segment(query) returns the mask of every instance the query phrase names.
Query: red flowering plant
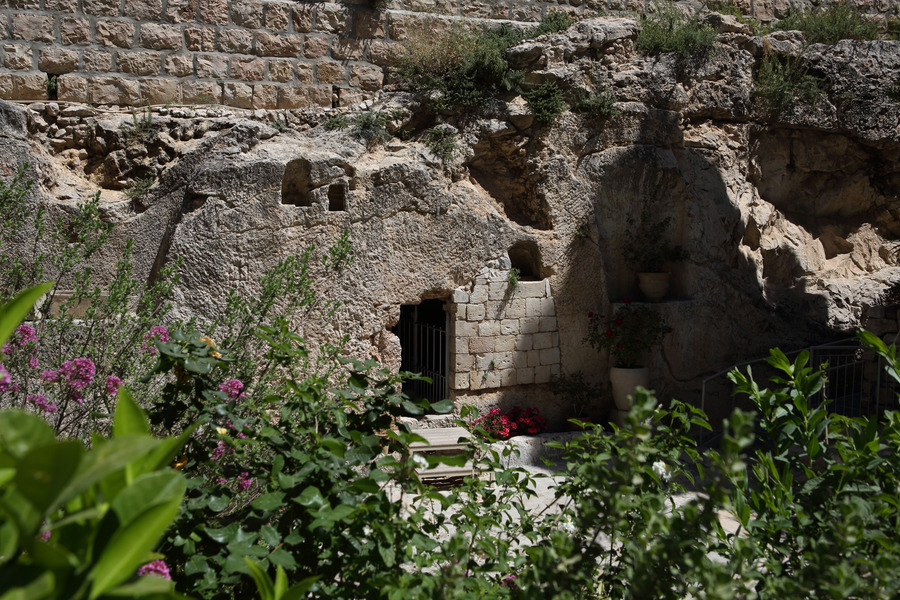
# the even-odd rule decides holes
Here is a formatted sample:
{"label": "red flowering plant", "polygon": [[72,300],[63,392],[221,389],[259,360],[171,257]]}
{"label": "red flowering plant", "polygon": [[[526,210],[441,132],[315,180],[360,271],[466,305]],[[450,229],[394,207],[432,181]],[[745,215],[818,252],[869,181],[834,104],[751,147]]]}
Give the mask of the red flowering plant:
{"label": "red flowering plant", "polygon": [[634,307],[626,297],[613,316],[608,318],[604,315],[588,314],[588,332],[584,340],[599,352],[608,350],[615,361],[615,366],[625,368],[637,367],[645,351],[660,343],[665,334],[671,331],[660,314],[655,310],[647,306]]}
{"label": "red flowering plant", "polygon": [[472,430],[490,439],[506,440],[515,435],[535,435],[547,430],[547,424],[545,419],[537,408],[527,408],[515,407],[504,414],[499,408],[495,408],[471,423]]}

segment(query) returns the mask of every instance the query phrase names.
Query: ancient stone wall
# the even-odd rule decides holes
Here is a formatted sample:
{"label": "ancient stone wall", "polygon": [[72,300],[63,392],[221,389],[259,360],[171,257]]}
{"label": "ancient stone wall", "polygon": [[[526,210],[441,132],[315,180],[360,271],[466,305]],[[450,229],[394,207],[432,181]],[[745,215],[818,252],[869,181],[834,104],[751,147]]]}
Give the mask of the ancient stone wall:
{"label": "ancient stone wall", "polygon": [[[456,0],[390,0],[372,4],[239,0],[0,0],[0,97],[10,100],[57,100],[108,105],[221,104],[248,109],[279,109],[354,105],[381,89],[386,79],[386,69],[395,61],[404,40],[412,31],[436,31],[459,19],[534,22],[553,9],[586,16],[601,11],[645,11],[650,0],[561,0],[557,2],[502,0],[463,2]],[[786,0],[738,0],[737,5],[746,13],[765,19],[781,16],[790,3]],[[855,3],[866,11],[884,15],[894,12],[898,0],[867,0]]]}

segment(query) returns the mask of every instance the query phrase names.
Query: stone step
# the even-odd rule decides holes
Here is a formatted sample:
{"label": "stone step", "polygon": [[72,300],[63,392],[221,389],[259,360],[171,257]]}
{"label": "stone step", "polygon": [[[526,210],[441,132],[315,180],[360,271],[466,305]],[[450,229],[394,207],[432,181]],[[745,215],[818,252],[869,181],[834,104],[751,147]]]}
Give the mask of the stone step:
{"label": "stone step", "polygon": [[467,461],[465,465],[461,466],[453,466],[441,464],[432,469],[419,469],[416,471],[419,477],[424,480],[445,479],[454,479],[469,476],[475,474],[475,469],[472,461]]}
{"label": "stone step", "polygon": [[456,427],[425,429],[413,430],[413,433],[425,438],[426,442],[416,442],[410,445],[410,449],[416,452],[425,453],[445,452],[454,450],[459,451],[465,450],[469,437],[469,432],[463,427]]}

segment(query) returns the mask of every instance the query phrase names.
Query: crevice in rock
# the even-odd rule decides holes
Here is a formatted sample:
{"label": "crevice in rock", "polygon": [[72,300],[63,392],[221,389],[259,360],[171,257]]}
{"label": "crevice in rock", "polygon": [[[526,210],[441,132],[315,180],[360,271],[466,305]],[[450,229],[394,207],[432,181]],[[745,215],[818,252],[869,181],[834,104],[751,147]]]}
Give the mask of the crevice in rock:
{"label": "crevice in rock", "polygon": [[543,269],[540,250],[536,242],[532,240],[519,240],[508,251],[511,267],[517,269],[519,273],[519,279],[526,281],[537,281],[543,279]]}

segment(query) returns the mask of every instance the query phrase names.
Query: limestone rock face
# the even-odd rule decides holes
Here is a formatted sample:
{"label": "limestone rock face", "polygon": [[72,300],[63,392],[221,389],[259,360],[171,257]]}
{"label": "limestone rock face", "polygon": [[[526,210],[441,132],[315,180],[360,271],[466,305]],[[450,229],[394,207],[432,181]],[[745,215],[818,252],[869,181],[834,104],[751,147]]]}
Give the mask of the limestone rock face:
{"label": "limestone rock face", "polygon": [[[639,24],[625,17],[583,20],[564,32],[525,42],[509,52],[527,82],[554,81],[571,97],[604,89],[616,95],[618,115],[604,121],[567,111],[551,128],[535,123],[522,97],[512,96],[475,114],[440,125],[457,143],[443,159],[419,136],[437,120],[409,94],[385,94],[379,104],[363,107],[391,114],[388,130],[416,134],[369,147],[347,130],[326,130],[321,112],[166,108],[152,114],[152,127],[136,133],[134,115],[88,109],[66,114],[51,102],[20,109],[0,101],[0,139],[10,150],[2,159],[5,172],[24,159],[36,164],[42,193],[51,202],[70,205],[99,188],[107,217],[115,224],[111,252],[98,259],[97,270],[109,272],[116,250],[130,237],[138,241],[136,272],[149,279],[176,258],[182,261],[174,299],[177,316],[212,319],[223,310],[229,291],[257,294],[259,275],[285,257],[301,255],[308,246],[326,250],[348,231],[355,261],[335,277],[317,260],[311,268],[319,297],[344,304],[332,317],[312,313],[297,325],[313,345],[348,334],[350,353],[400,367],[402,351],[397,331],[402,306],[440,298],[446,314],[448,391],[457,402],[550,403],[546,381],[554,374],[584,371],[590,381],[605,382],[606,357],[595,354],[584,341],[589,311],[608,315],[625,296],[640,301],[634,274],[621,259],[629,222],[649,200],[656,216],[669,218],[671,239],[684,247],[689,258],[672,265],[672,289],[660,308],[673,331],[647,361],[661,394],[697,401],[703,379],[739,361],[764,355],[770,346],[795,347],[851,333],[900,281],[895,241],[900,234],[900,111],[889,93],[900,69],[900,42],[844,42],[805,50],[809,70],[830,85],[813,104],[792,103],[776,115],[760,101],[753,77],[765,55],[798,56],[804,44],[796,31],[758,39],[732,18],[710,17],[720,39],[708,61],[683,63],[674,56],[644,56],[633,50]],[[150,175],[157,181],[147,196],[128,200],[121,191],[136,178]],[[511,269],[534,282],[517,289]],[[880,330],[891,330],[881,312]]]}

